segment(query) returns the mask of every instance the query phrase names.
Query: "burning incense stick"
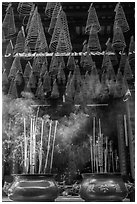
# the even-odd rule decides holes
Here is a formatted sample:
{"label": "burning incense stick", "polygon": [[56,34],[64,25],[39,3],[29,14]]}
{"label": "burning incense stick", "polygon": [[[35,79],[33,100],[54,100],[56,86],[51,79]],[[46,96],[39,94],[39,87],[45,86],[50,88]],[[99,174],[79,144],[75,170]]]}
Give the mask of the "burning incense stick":
{"label": "burning incense stick", "polygon": [[55,128],[54,133],[53,144],[51,157],[50,170],[51,173],[53,161],[53,155],[54,151],[55,141],[56,134],[58,121],[56,119],[55,124]]}
{"label": "burning incense stick", "polygon": [[52,119],[50,123],[49,134],[48,140],[47,151],[46,160],[44,170],[44,174],[46,171],[48,162],[48,158],[50,147],[50,141],[51,135],[52,123]]}
{"label": "burning incense stick", "polygon": [[125,141],[127,147],[128,145],[128,141],[127,128],[127,122],[126,115],[124,115],[124,123],[125,135]]}
{"label": "burning incense stick", "polygon": [[42,118],[42,122],[41,133],[41,143],[40,147],[39,160],[39,168],[38,172],[40,175],[42,164],[42,147],[43,135],[44,121]]}

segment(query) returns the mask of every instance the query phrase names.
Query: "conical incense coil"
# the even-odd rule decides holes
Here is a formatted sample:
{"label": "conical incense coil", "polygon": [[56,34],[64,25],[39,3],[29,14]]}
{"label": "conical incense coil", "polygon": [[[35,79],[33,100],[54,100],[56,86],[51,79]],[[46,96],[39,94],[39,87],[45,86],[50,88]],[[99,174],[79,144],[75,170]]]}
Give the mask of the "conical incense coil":
{"label": "conical incense coil", "polygon": [[94,52],[99,51],[97,52],[101,52],[101,46],[99,40],[97,31],[95,30],[93,24],[90,29],[90,31],[88,43],[87,47],[88,47],[90,51]]}
{"label": "conical incense coil", "polygon": [[59,39],[60,34],[63,28],[66,37],[66,41],[68,41],[68,44],[71,45],[69,32],[67,20],[65,12],[62,9],[59,14],[58,15],[58,16],[54,30],[51,40],[49,47],[49,48],[51,52],[55,52],[56,50],[56,49]]}
{"label": "conical incense coil", "polygon": [[70,54],[67,62],[67,67],[68,69],[73,71],[76,67],[74,56]]}
{"label": "conical incense coil", "polygon": [[128,52],[129,54],[135,52],[135,45],[134,36],[131,36],[130,41],[129,48]]}
{"label": "conical incense coil", "polygon": [[130,64],[129,65],[129,61],[127,57],[124,69],[124,77],[128,80],[129,80],[133,79],[133,75]]}
{"label": "conical incense coil", "polygon": [[85,57],[84,53],[87,52],[87,41],[86,39],[83,43],[82,56],[81,54],[80,63],[81,67],[83,67]]}
{"label": "conical incense coil", "polygon": [[67,53],[72,51],[72,46],[69,38],[69,40],[66,38],[69,36],[66,36],[66,33],[64,29],[62,29],[60,35],[59,36],[59,40],[56,48],[56,52],[61,53]]}
{"label": "conical incense coil", "polygon": [[18,95],[16,83],[14,79],[12,79],[8,93],[8,97],[9,96],[12,98],[18,98]]}
{"label": "conical incense coil", "polygon": [[39,98],[40,98],[44,95],[44,91],[43,86],[41,80],[40,80],[38,84],[38,85],[35,95]]}
{"label": "conical incense coil", "polygon": [[58,16],[62,8],[61,4],[58,2],[57,1],[54,7],[54,9],[52,15],[52,16],[48,30],[48,32],[51,36],[52,35],[57,21]]}
{"label": "conical incense coil", "polygon": [[120,27],[116,25],[115,24],[113,31],[113,36],[112,45],[114,49],[115,50],[119,51],[123,51],[126,46],[126,45],[123,33],[121,29],[121,27]]}
{"label": "conical incense coil", "polygon": [[32,71],[32,67],[29,61],[28,62],[25,67],[24,74],[23,72],[23,77],[28,77],[29,78]]}
{"label": "conical incense coil", "polygon": [[27,36],[25,42],[25,46],[29,46],[32,51],[35,51],[35,47],[39,31],[39,19],[38,19],[39,17],[37,9],[37,7],[36,7],[32,17],[31,19],[30,26],[29,25]]}
{"label": "conical incense coil", "polygon": [[23,76],[21,72],[17,71],[15,78],[15,81],[17,85],[21,85],[23,81]]}
{"label": "conical incense coil", "polygon": [[41,19],[40,15],[38,13],[38,17],[39,31],[38,36],[35,47],[35,51],[39,53],[40,52],[48,52],[48,47],[47,40],[45,35],[44,30]]}
{"label": "conical incense coil", "polygon": [[31,72],[30,77],[28,82],[27,87],[32,88],[36,88],[37,86],[37,80],[33,72]]}
{"label": "conical incense coil", "polygon": [[50,19],[51,18],[56,4],[56,2],[47,2],[45,10],[46,17],[47,15]]}
{"label": "conical incense coil", "polygon": [[120,70],[117,74],[116,81],[115,95],[114,93],[115,97],[119,97],[117,98],[123,97],[124,93],[124,85],[123,87],[124,83],[124,80],[121,72]]}
{"label": "conical incense coil", "polygon": [[5,55],[13,55],[13,45],[11,40],[10,40],[8,45],[6,49]]}
{"label": "conical incense coil", "polygon": [[121,26],[122,32],[126,32],[129,31],[129,27],[125,14],[123,10],[123,8],[120,3],[117,3],[115,10],[116,14],[115,15],[115,21],[114,21],[120,28]]}
{"label": "conical incense coil", "polygon": [[59,92],[58,87],[56,81],[56,79],[53,83],[53,89],[52,87],[51,97],[54,98],[58,98],[59,96]]}
{"label": "conical incense coil", "polygon": [[33,2],[19,2],[18,5],[17,10],[19,14],[26,16],[30,14],[31,9],[33,5]]}
{"label": "conical incense coil", "polygon": [[48,93],[49,92],[51,91],[51,79],[48,73],[49,72],[46,72],[43,77],[43,86],[44,92]]}
{"label": "conical incense coil", "polygon": [[7,75],[6,70],[5,68],[2,74],[2,85],[6,85],[9,84],[8,76]]}
{"label": "conical incense coil", "polygon": [[25,40],[25,35],[23,25],[17,36],[16,42],[14,50],[14,54],[19,53],[23,53],[24,52]]}
{"label": "conical incense coil", "polygon": [[93,62],[92,57],[91,54],[90,56],[88,52],[87,55],[83,57],[83,69],[87,71],[90,71],[93,65],[94,65],[94,60]]}
{"label": "conical incense coil", "polygon": [[11,38],[12,38],[15,33],[16,33],[16,29],[15,24],[14,15],[13,8],[10,6],[9,6],[6,13],[5,17],[2,24],[2,28],[4,32],[4,34],[6,39]]}
{"label": "conical incense coil", "polygon": [[88,33],[89,35],[90,31],[90,30],[93,24],[95,30],[97,31],[95,32],[99,32],[101,29],[98,19],[96,11],[93,5],[93,4],[92,2],[88,11],[88,16],[86,24],[85,33]]}
{"label": "conical incense coil", "polygon": [[61,83],[61,81],[64,85],[66,81],[66,77],[62,67],[62,63],[60,63],[59,68],[59,70],[57,75],[57,79],[58,83]]}
{"label": "conical incense coil", "polygon": [[118,63],[118,61],[117,56],[113,47],[112,46],[112,42],[111,44],[110,39],[109,37],[106,43],[107,48],[106,48],[105,52],[108,52],[113,53],[109,55],[110,58],[113,66],[117,65]]}
{"label": "conical incense coil", "polygon": [[30,15],[29,13],[29,18],[26,26],[26,30],[27,32],[30,26],[31,20],[35,10],[35,4],[33,4],[31,8]]}
{"label": "conical incense coil", "polygon": [[44,75],[48,70],[48,66],[47,62],[43,62],[40,73],[40,77],[43,77]]}
{"label": "conical incense coil", "polygon": [[8,74],[8,78],[10,78],[14,77],[14,79],[18,70],[22,73],[23,71],[22,72],[22,67],[20,61],[20,57],[15,57],[15,58],[12,64],[9,75]]}

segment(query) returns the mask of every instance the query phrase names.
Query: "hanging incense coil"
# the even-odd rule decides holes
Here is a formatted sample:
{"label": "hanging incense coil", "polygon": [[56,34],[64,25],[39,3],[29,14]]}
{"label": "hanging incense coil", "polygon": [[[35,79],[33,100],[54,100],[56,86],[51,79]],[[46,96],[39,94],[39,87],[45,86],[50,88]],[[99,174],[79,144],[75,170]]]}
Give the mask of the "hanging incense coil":
{"label": "hanging incense coil", "polygon": [[70,77],[67,83],[66,88],[65,94],[66,98],[67,99],[72,101],[74,99],[75,91],[75,84],[74,75],[71,77]]}
{"label": "hanging incense coil", "polygon": [[62,67],[62,63],[60,63],[59,68],[59,70],[57,76],[58,83],[61,83],[61,81],[64,85],[66,81],[66,77],[64,71]]}
{"label": "hanging incense coil", "polygon": [[13,78],[10,84],[10,87],[8,92],[8,96],[10,96],[12,98],[18,98],[18,95],[16,83],[14,79]]}
{"label": "hanging incense coil", "polygon": [[29,81],[28,82],[27,87],[32,88],[36,88],[37,86],[37,81],[36,77],[33,72],[33,70],[30,75]]}
{"label": "hanging incense coil", "polygon": [[18,57],[15,57],[13,62],[9,73],[8,78],[11,78],[14,77],[14,79],[18,70],[22,73],[23,73],[22,68],[20,61],[20,57],[16,56]]}
{"label": "hanging incense coil", "polygon": [[17,71],[15,78],[15,80],[16,84],[20,86],[22,84],[23,80],[23,76],[21,72]]}
{"label": "hanging incense coil", "polygon": [[54,9],[52,15],[52,16],[48,30],[48,32],[51,36],[52,35],[57,21],[58,16],[62,8],[61,4],[58,2],[57,1],[54,7]]}
{"label": "hanging incense coil", "polygon": [[127,57],[124,69],[124,77],[128,80],[129,80],[133,79],[133,75],[130,64],[129,65],[129,61]]}
{"label": "hanging incense coil", "polygon": [[74,56],[70,54],[68,58],[67,64],[67,68],[71,71],[73,71],[76,67]]}
{"label": "hanging incense coil", "polygon": [[59,69],[59,57],[58,57],[54,55],[53,54],[50,64],[49,71],[50,75],[54,78],[57,74]]}
{"label": "hanging incense coil", "polygon": [[7,56],[12,55],[13,55],[13,45],[11,40],[10,40],[6,49],[5,55],[9,55]]}
{"label": "hanging incense coil", "polygon": [[56,3],[57,2],[47,2],[45,10],[46,17],[47,15],[50,19],[52,17],[53,13]]}
{"label": "hanging incense coil", "polygon": [[29,79],[28,77],[24,77],[25,85],[23,91],[23,92],[27,92],[32,93],[31,89],[28,83]]}
{"label": "hanging incense coil", "polygon": [[59,39],[60,34],[63,29],[64,31],[63,30],[64,34],[66,37],[65,39],[69,46],[70,44],[71,46],[70,36],[68,26],[66,15],[64,11],[62,9],[59,14],[58,15],[58,16],[54,30],[51,40],[49,47],[49,48],[51,52],[55,52],[56,50],[56,49]]}
{"label": "hanging incense coil", "polygon": [[127,58],[127,54],[126,53],[122,53],[121,56],[119,65],[119,69],[117,70],[120,70],[123,76],[124,72],[125,66]]}
{"label": "hanging incense coil", "polygon": [[83,58],[83,69],[87,71],[89,71],[93,68],[91,67],[94,66],[94,60],[93,62],[92,57],[89,53],[89,51]]}
{"label": "hanging incense coil", "polygon": [[82,82],[80,69],[78,65],[77,64],[74,70],[73,75],[75,82],[75,88],[78,90],[79,87],[81,86]]}
{"label": "hanging incense coil", "polygon": [[28,62],[25,67],[24,74],[23,72],[23,77],[25,77],[29,78],[32,71],[32,67],[29,61]]}
{"label": "hanging incense coil", "polygon": [[87,47],[88,47],[90,51],[94,52],[98,52],[96,51],[101,52],[101,46],[99,40],[97,31],[95,29],[93,23],[90,29],[89,39],[88,42]]}
{"label": "hanging incense coil", "polygon": [[129,27],[125,14],[123,8],[120,3],[117,3],[115,10],[116,14],[115,15],[115,21],[114,21],[120,28],[121,26],[122,32],[126,32],[129,31],[130,28]]}
{"label": "hanging incense coil", "polygon": [[10,6],[8,6],[5,17],[2,24],[2,28],[4,32],[5,37],[6,39],[10,39],[13,38],[16,33],[16,29],[15,25],[14,14],[13,9],[10,3]]}
{"label": "hanging incense coil", "polygon": [[42,98],[40,97],[44,96],[44,91],[41,79],[40,78],[38,84],[37,89],[35,94],[38,98]]}
{"label": "hanging incense coil", "polygon": [[116,81],[115,92],[114,96],[120,98],[121,96],[122,98],[125,93],[124,86],[124,81],[123,76],[121,72],[122,71],[118,71],[116,78]]}
{"label": "hanging incense coil", "polygon": [[48,93],[49,92],[51,91],[51,79],[47,71],[46,72],[43,77],[43,86],[44,92]]}
{"label": "hanging incense coil", "polygon": [[31,9],[33,5],[33,2],[19,2],[18,5],[17,9],[18,13],[22,15],[27,16],[30,14]]}
{"label": "hanging incense coil", "polygon": [[95,30],[97,31],[95,32],[99,32],[101,29],[98,19],[96,11],[93,5],[93,3],[91,3],[91,4],[88,11],[88,16],[86,24],[85,33],[88,33],[89,35],[92,25],[93,25]]}
{"label": "hanging incense coil", "polygon": [[35,51],[35,47],[37,39],[39,32],[39,17],[37,9],[37,7],[36,7],[32,17],[31,20],[28,30],[27,36],[25,42],[25,47],[28,46],[29,46],[29,48],[33,51]]}
{"label": "hanging incense coil", "polygon": [[40,76],[38,75],[40,75],[41,67],[42,67],[41,58],[40,56],[36,56],[33,61],[32,68],[33,72],[37,74],[36,75]]}
{"label": "hanging incense coil", "polygon": [[14,54],[19,53],[24,53],[25,39],[25,35],[23,25],[17,36],[16,42],[14,50]]}
{"label": "hanging incense coil", "polygon": [[118,59],[114,49],[112,46],[112,42],[111,44],[110,39],[109,37],[106,43],[107,48],[106,48],[105,52],[108,53],[106,52],[111,53],[113,53],[109,55],[111,61],[113,66],[117,65],[118,63]]}
{"label": "hanging incense coil", "polygon": [[59,64],[61,64],[62,69],[65,69],[66,65],[65,64],[64,57],[63,56],[59,56],[58,58]]}
{"label": "hanging incense coil", "polygon": [[59,97],[59,93],[58,86],[56,80],[56,78],[53,83],[53,89],[52,87],[51,97],[54,98],[58,98]]}
{"label": "hanging incense coil", "polygon": [[129,55],[130,55],[130,54],[135,52],[135,45],[134,36],[131,36],[130,40],[129,49],[128,51]]}
{"label": "hanging incense coil", "polygon": [[2,74],[2,85],[8,85],[9,83],[8,77],[6,71],[6,70],[5,68]]}
{"label": "hanging incense coil", "polygon": [[121,51],[123,51],[125,49],[126,45],[123,33],[121,27],[120,28],[117,24],[114,26],[113,33],[112,45],[114,49],[114,50]]}

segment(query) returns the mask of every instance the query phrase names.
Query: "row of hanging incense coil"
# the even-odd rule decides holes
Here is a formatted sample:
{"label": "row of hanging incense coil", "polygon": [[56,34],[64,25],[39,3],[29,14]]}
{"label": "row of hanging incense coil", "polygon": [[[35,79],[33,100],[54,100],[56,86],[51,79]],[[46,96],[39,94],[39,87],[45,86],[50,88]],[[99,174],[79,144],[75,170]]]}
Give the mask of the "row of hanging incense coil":
{"label": "row of hanging incense coil", "polygon": [[[55,3],[48,2],[45,10],[45,14],[49,17],[51,17],[51,21],[48,32],[52,35],[51,41],[48,49],[47,41],[45,35],[40,16],[37,7],[32,3],[19,3],[17,8],[18,12],[24,15],[29,15],[28,23],[26,27],[27,35],[25,41],[25,48],[24,48],[26,52],[31,51],[48,51],[49,49],[53,52],[71,52],[72,48],[66,15],[63,10],[61,4],[57,2]],[[115,50],[123,50],[126,46],[126,45],[123,33],[129,30],[129,26],[126,19],[123,9],[119,2],[116,6],[115,11],[114,32],[112,43]],[[100,31],[100,26],[96,12],[96,11],[92,3],[88,11],[88,16],[86,25],[85,32],[89,34],[88,46],[91,51],[100,51],[101,49],[97,33]],[[8,7],[6,15],[3,22],[3,29],[7,36],[5,37],[12,35],[16,33],[13,10],[11,4]],[[20,40],[18,39],[17,43]]]}
{"label": "row of hanging incense coil", "polygon": [[[108,55],[105,55],[103,59],[102,68],[102,74],[103,75],[99,76],[94,61],[90,71],[87,71],[84,77],[81,74],[79,67],[76,63],[71,71],[72,66],[69,62],[72,57],[68,59],[67,67],[71,70],[70,74],[66,78],[65,71],[65,63],[62,58],[58,57],[58,58],[54,56],[51,61],[49,68],[45,57],[44,59],[36,57],[31,67],[30,61],[27,63],[25,69],[23,74],[23,72],[19,57],[16,57],[13,62],[8,77],[5,68],[3,71],[3,85],[9,83],[8,79],[12,79],[20,85],[21,85],[24,77],[25,84],[25,88],[34,89],[38,88],[39,90],[44,89],[46,94],[52,90],[53,85],[55,92],[58,92],[58,88],[57,84],[61,84],[66,87],[66,95],[70,98],[74,98],[75,92],[76,92],[82,96],[86,96],[86,99],[92,92],[92,96],[94,94],[95,99],[100,93],[102,88],[109,92],[113,94],[116,87],[119,92],[118,96],[123,96],[123,93],[128,90],[128,85],[126,81],[132,79],[132,71],[129,64],[128,59],[126,59],[126,63],[124,64],[125,60],[125,56],[121,57],[121,60],[118,72],[116,77],[110,60]],[[59,93],[53,95],[59,96]],[[123,78],[124,75],[125,80]],[[67,78],[67,82],[66,81]]]}

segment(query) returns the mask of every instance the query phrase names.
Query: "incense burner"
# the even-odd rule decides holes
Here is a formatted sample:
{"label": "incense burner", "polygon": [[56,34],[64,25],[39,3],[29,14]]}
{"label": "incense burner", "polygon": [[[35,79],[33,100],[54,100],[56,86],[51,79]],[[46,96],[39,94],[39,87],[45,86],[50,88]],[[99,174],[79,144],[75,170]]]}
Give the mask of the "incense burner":
{"label": "incense burner", "polygon": [[127,196],[128,192],[124,182],[122,178],[121,174],[101,173],[84,173],[86,174],[82,174],[83,180],[81,184],[80,195],[82,199],[89,202],[91,201],[100,202],[104,201],[105,202],[117,202],[121,201]]}
{"label": "incense burner", "polygon": [[40,202],[38,201],[43,202],[43,201],[48,202],[48,201],[53,202],[58,196],[58,188],[54,179],[54,176],[51,174],[23,174],[19,175],[19,174],[17,175],[12,175],[14,176],[14,180],[13,183],[8,192],[8,196],[11,200],[16,201],[22,201]]}

